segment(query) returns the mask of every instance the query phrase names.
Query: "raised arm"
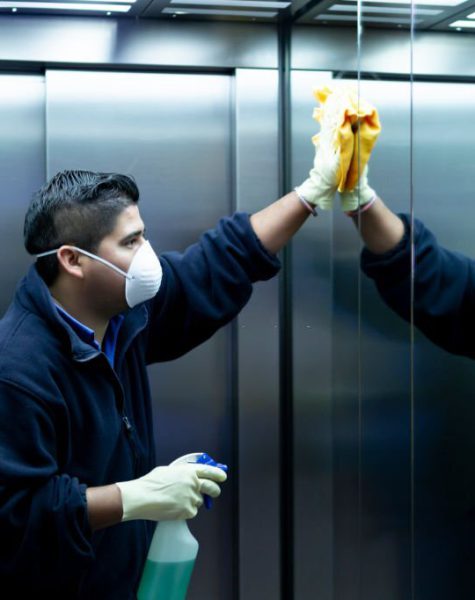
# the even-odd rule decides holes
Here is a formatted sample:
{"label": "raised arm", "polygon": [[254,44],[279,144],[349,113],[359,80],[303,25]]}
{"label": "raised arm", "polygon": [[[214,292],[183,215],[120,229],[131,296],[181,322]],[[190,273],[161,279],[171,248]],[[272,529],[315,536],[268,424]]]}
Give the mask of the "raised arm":
{"label": "raised arm", "polygon": [[255,233],[267,251],[273,254],[277,254],[300,228],[307,219],[310,214],[310,210],[304,205],[295,191],[290,193],[258,212],[253,214],[250,219],[251,225]]}

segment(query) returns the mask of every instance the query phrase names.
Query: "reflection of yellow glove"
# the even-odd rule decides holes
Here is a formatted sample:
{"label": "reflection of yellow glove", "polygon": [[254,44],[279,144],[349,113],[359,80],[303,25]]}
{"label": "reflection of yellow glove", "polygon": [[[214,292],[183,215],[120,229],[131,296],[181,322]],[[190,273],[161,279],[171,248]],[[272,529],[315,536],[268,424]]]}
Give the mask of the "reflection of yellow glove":
{"label": "reflection of yellow glove", "polygon": [[[381,128],[376,109],[363,99],[359,98],[355,86],[339,85],[332,88],[326,87],[314,90],[314,96],[322,106],[314,110],[314,117],[321,125],[320,133],[312,138],[317,150],[314,167],[310,172],[310,178],[295,190],[307,200],[326,209],[332,207],[333,196],[336,189],[342,194],[342,206],[345,211],[352,210],[368,202],[375,194],[368,185],[365,168]],[[363,174],[358,186],[359,173]]]}
{"label": "reflection of yellow glove", "polygon": [[[319,206],[324,209],[331,209],[334,196],[339,186],[342,168],[340,146],[337,136],[338,119],[342,109],[339,102],[340,98],[335,94],[330,99],[327,106],[327,110],[315,109],[313,116],[321,125],[320,133],[311,139],[316,147],[316,151],[313,168],[309,171],[309,178],[296,188],[297,194],[311,204]],[[316,99],[323,100],[319,97],[320,89],[314,92]]]}
{"label": "reflection of yellow glove", "polygon": [[[341,153],[342,175],[346,178],[339,187],[341,197],[342,209],[346,212],[360,208],[371,201],[375,196],[374,190],[369,187],[367,175],[369,158],[381,130],[378,112],[369,102],[358,96],[356,87],[348,87],[340,92],[347,99],[342,101],[344,108],[339,127],[339,133]],[[348,165],[346,173],[342,169]]]}
{"label": "reflection of yellow glove", "polygon": [[322,104],[322,108],[316,110],[316,118],[321,122],[326,117],[325,112],[331,111],[335,129],[335,145],[340,148],[340,165],[338,192],[353,191],[359,179],[358,174],[362,173],[368,162],[372,150],[381,130],[379,118],[377,111],[369,102],[358,96],[357,90],[354,86],[346,85],[332,89],[326,87],[314,92],[315,97]]}
{"label": "reflection of yellow glove", "polygon": [[361,208],[367,204],[366,209],[370,207],[369,203],[376,198],[376,192],[369,186],[367,174],[368,172],[368,166],[366,165],[363,170],[360,178],[353,190],[350,192],[341,192],[341,205],[344,212],[350,215],[353,211],[360,212]]}

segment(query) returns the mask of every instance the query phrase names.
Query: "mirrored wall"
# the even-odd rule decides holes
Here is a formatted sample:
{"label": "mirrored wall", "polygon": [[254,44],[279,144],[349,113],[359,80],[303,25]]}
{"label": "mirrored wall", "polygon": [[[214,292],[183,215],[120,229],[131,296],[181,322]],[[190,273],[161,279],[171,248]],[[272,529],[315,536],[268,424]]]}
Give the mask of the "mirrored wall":
{"label": "mirrored wall", "polygon": [[[447,36],[446,53],[451,58],[444,77],[433,77],[429,82],[417,77],[427,59],[421,50],[422,26],[417,20],[414,29],[414,63],[412,147],[413,193],[413,216],[416,222],[415,256],[414,319],[419,328],[414,329],[413,350],[414,460],[414,585],[416,597],[449,598],[472,598],[475,581],[473,567],[475,556],[474,533],[475,474],[473,466],[475,415],[473,405],[475,377],[473,319],[470,315],[474,307],[473,284],[475,249],[475,206],[473,200],[473,181],[475,166],[470,150],[473,145],[475,130],[473,126],[475,91],[473,80],[466,76],[467,58],[463,52],[453,52],[460,37],[472,37],[459,31]],[[424,245],[426,239],[434,257]]]}
{"label": "mirrored wall", "polygon": [[[310,90],[328,78],[338,85],[342,80],[354,83],[362,100],[367,99],[378,109],[382,130],[369,162],[369,182],[388,208],[406,221],[406,236],[397,247],[379,260],[377,285],[360,268],[370,260],[362,256],[361,221],[354,223],[341,211],[319,214],[318,230],[313,222],[293,243],[294,298],[295,448],[295,592],[297,598],[354,599],[422,599],[473,598],[473,541],[474,471],[471,462],[475,421],[472,407],[474,372],[473,355],[473,270],[475,207],[471,190],[475,166],[472,158],[473,72],[463,48],[474,47],[470,33],[439,33],[450,24],[442,19],[445,7],[362,2],[313,4],[304,24],[293,29],[292,114],[293,184],[304,179],[312,153],[310,138],[319,128],[310,118],[316,103]],[[428,30],[438,18],[439,32]]]}

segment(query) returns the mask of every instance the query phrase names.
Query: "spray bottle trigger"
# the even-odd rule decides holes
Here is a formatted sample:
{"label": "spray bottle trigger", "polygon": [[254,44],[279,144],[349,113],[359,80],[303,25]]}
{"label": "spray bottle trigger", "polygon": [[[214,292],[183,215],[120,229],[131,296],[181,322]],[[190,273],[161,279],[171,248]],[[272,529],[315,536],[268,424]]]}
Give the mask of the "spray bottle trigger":
{"label": "spray bottle trigger", "polygon": [[[207,453],[203,453],[196,457],[196,463],[204,464],[217,467],[227,473],[228,467],[226,464],[218,463],[211,458]],[[208,495],[204,493],[204,504],[206,509],[211,509],[213,503],[212,498]]]}

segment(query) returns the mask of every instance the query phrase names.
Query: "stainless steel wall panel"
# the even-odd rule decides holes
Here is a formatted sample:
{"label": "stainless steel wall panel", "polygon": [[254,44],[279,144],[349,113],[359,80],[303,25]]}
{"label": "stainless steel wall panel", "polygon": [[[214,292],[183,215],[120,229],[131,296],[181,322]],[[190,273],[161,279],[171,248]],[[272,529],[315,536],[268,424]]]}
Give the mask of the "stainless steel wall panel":
{"label": "stainless steel wall panel", "polygon": [[[231,209],[231,115],[230,78],[226,76],[47,71],[47,90],[48,177],[64,167],[123,172],[134,175],[141,191],[140,208],[151,244],[159,250],[184,248]],[[159,464],[165,464],[175,457],[193,451],[206,451],[223,462],[229,461],[232,432],[227,355],[229,330],[222,330],[209,341],[180,360],[153,366],[150,372],[156,422],[157,456]],[[190,599],[232,597],[232,581],[231,498],[225,485],[223,495],[212,511],[201,513],[190,525],[201,545],[189,594]]]}
{"label": "stainless steel wall panel", "polygon": [[[293,242],[294,397],[295,409],[295,597],[301,599],[353,600],[357,597],[374,600],[398,600],[409,596],[410,552],[410,358],[410,329],[381,302],[373,285],[361,275],[359,265],[360,241],[352,223],[337,207],[332,214],[321,210],[317,221],[310,220]],[[395,210],[409,210],[409,164],[407,151],[409,138],[409,85],[403,82],[379,82],[363,81],[360,94],[374,103],[379,109],[384,128],[371,160],[370,183]],[[322,80],[322,73],[294,71],[292,75],[292,131],[294,184],[305,178],[313,156],[310,138],[320,128],[311,118],[314,101],[310,90]]]}
{"label": "stainless steel wall panel", "polygon": [[[294,414],[294,498],[295,598],[299,600],[333,600],[333,446],[331,373],[332,367],[332,213],[320,211],[317,219],[310,218],[292,242],[292,287]],[[331,73],[293,71],[291,78],[292,134],[292,183],[297,185],[307,178],[314,156],[314,147],[310,139],[319,129],[319,125],[311,117],[316,103],[311,90],[331,80]]]}
{"label": "stainless steel wall panel", "polygon": [[[150,21],[94,17],[64,16],[0,15],[0,63],[18,63],[72,65],[114,65],[136,67],[235,68],[277,68],[277,29],[275,25],[262,23],[184,22],[162,20]],[[292,45],[292,69],[357,71],[355,32],[351,27],[293,26]],[[415,39],[414,70],[419,75],[474,77],[475,67],[471,58],[475,48],[473,36],[454,33],[419,31]],[[368,28],[365,32],[365,50],[362,59],[362,71],[393,74],[408,74],[410,69],[409,54],[409,38],[406,32]]]}
{"label": "stainless steel wall panel", "polygon": [[0,315],[2,315],[11,301],[18,280],[25,273],[32,261],[23,248],[23,228],[24,216],[32,195],[44,182],[45,176],[45,93],[44,76],[6,75],[0,74],[0,177],[1,185],[0,200],[1,210],[0,231],[4,249],[0,254],[0,269],[2,276],[2,292],[0,296]]}
{"label": "stainless steel wall panel", "polygon": [[[241,600],[257,600],[280,597],[279,428],[279,376],[278,280],[257,284],[253,297],[238,319],[239,461],[239,535],[240,547],[239,562],[240,596]],[[235,149],[236,167],[236,205],[238,210],[255,212],[278,197],[278,153],[277,72],[272,70],[237,70],[235,79],[236,141]]]}
{"label": "stainless steel wall panel", "polygon": [[64,17],[59,17],[16,15],[1,15],[0,20],[0,60],[17,62],[22,61],[33,63],[43,62],[80,63],[107,63],[112,58],[117,32],[117,21],[104,18]]}
{"label": "stainless steel wall panel", "polygon": [[115,60],[129,64],[167,65],[188,66],[195,68],[211,67],[220,68],[277,68],[277,38],[275,27],[270,24],[220,22],[219,26],[212,22],[186,22],[180,23],[160,20],[145,22],[121,22]]}
{"label": "stainless steel wall panel", "polygon": [[[292,44],[292,69],[347,71],[358,72],[355,29],[351,27],[306,26],[302,25],[293,27]],[[471,58],[475,50],[475,38],[471,35],[462,36],[449,32],[418,31],[414,41],[414,57],[413,70],[416,75],[473,77],[475,73],[475,66]],[[363,73],[381,73],[393,75],[408,75],[411,69],[410,54],[410,39],[407,31],[381,30],[374,28],[364,28],[363,51],[361,57],[361,69]]]}
{"label": "stainless steel wall panel", "polygon": [[[436,346],[417,332],[414,353],[415,453],[415,535],[416,597],[425,600],[441,600],[449,597],[464,600],[472,599],[475,580],[473,568],[475,557],[474,536],[475,478],[473,469],[475,416],[474,398],[475,365],[473,361],[452,355]],[[474,229],[475,217],[474,191],[475,169],[473,158],[475,88],[472,84],[416,82],[414,89],[414,213],[436,236],[441,245],[475,259]]]}
{"label": "stainless steel wall panel", "polygon": [[222,69],[239,67],[246,68],[277,68],[277,36],[275,26],[265,23],[242,23],[182,22],[166,20],[145,21],[138,19],[120,19],[95,17],[55,16],[0,15],[0,62],[27,62],[36,64],[85,65],[91,64],[103,66],[114,65],[137,67],[183,67],[195,69],[212,68]]}
{"label": "stainless steel wall panel", "polygon": [[[360,241],[349,218],[339,211],[335,216],[334,245],[334,314],[333,347],[335,499],[335,565],[335,587],[337,600],[354,600],[356,591],[366,600],[399,600],[410,595],[410,326],[393,315],[381,301],[372,282],[359,272]],[[360,94],[378,107],[383,128],[371,158],[369,169],[369,183],[395,212],[409,210],[410,164],[408,159],[409,127],[409,83],[403,82],[360,81]]]}

